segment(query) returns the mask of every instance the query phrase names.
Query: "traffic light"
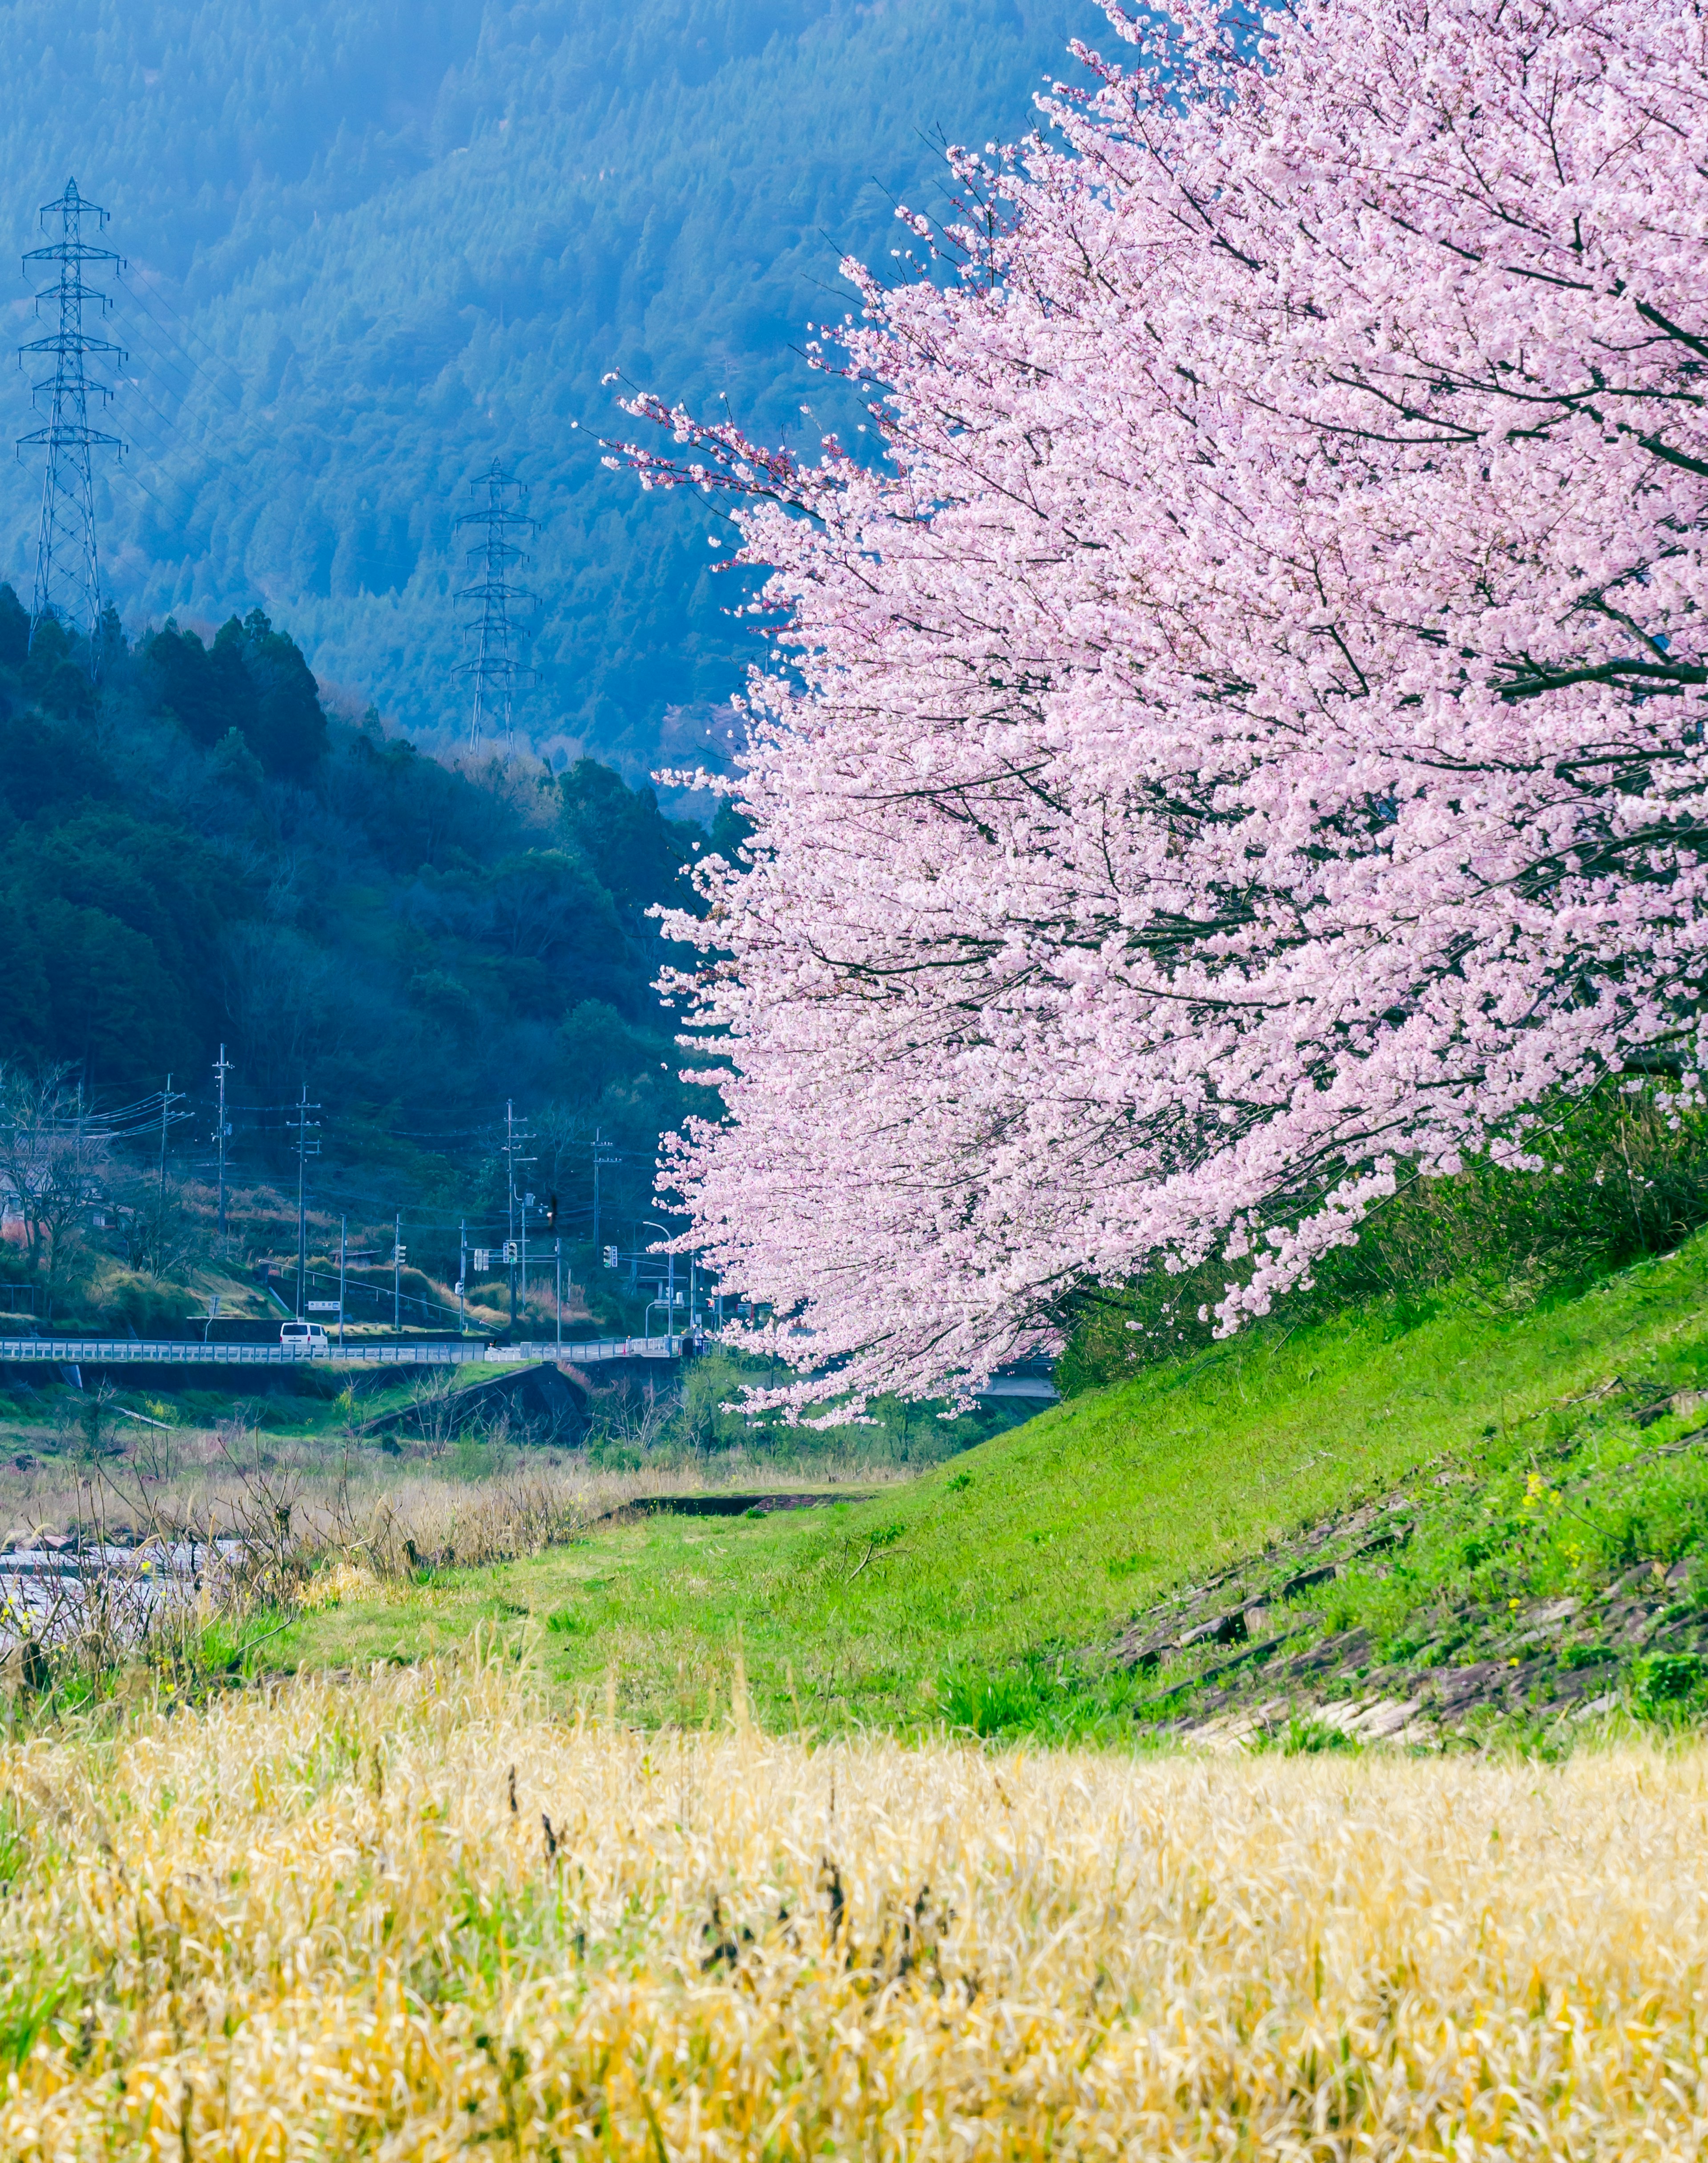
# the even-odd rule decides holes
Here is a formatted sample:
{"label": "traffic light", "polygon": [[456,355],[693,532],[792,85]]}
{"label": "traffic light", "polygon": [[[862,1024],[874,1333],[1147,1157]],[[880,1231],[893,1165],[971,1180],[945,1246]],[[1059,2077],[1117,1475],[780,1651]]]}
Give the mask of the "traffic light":
{"label": "traffic light", "polygon": [[549,1195],[547,1216],[548,1229],[553,1233],[558,1231],[558,1197],[555,1192]]}
{"label": "traffic light", "polygon": [[619,1265],[619,1250],[616,1245],[605,1245],[602,1250],[603,1266],[608,1270],[616,1270]]}

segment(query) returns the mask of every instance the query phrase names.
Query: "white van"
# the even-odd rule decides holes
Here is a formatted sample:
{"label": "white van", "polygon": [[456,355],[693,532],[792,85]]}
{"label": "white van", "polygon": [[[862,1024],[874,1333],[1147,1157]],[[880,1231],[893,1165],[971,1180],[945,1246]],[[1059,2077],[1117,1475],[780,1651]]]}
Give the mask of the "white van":
{"label": "white van", "polygon": [[301,1320],[291,1320],[282,1323],[280,1330],[280,1343],[286,1347],[309,1354],[328,1350],[328,1340],[324,1326]]}

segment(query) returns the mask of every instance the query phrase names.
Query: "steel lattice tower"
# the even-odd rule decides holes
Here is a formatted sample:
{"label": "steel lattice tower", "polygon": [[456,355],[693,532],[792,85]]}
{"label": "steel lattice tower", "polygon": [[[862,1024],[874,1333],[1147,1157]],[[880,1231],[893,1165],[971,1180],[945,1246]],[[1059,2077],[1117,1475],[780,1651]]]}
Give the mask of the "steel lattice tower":
{"label": "steel lattice tower", "polygon": [[43,447],[47,453],[39,523],[30,637],[48,614],[86,635],[92,668],[96,665],[101,602],[91,453],[97,448],[124,448],[119,439],[90,426],[91,398],[111,399],[110,389],[90,380],[86,364],[92,355],[112,356],[121,367],[126,357],[120,348],[84,328],[85,304],[97,302],[103,315],[109,304],[106,294],[84,281],[83,267],[97,262],[123,265],[117,253],[85,242],[81,228],[86,217],[105,227],[108,213],[83,198],[71,178],[60,197],[40,208],[43,231],[56,214],[60,221],[60,237],[24,257],[26,277],[34,264],[56,264],[57,280],[36,293],[37,317],[46,301],[57,305],[58,330],[21,347],[18,354],[54,356],[54,374],[33,386],[33,401],[39,412],[43,392],[51,392],[46,426],[19,438],[17,448]]}
{"label": "steel lattice tower", "polygon": [[495,457],[485,476],[469,485],[477,495],[485,490],[485,505],[456,519],[457,527],[483,527],[484,536],[465,557],[478,575],[458,594],[459,602],[478,604],[479,614],[467,626],[474,652],[458,672],[474,679],[469,743],[476,752],[494,714],[500,717],[506,759],[512,752],[512,702],[517,679],[533,672],[519,661],[515,647],[521,631],[516,615],[516,604],[532,601],[532,594],[511,576],[527,558],[515,536],[534,526],[535,521],[509,500],[511,490],[523,500],[527,493]]}

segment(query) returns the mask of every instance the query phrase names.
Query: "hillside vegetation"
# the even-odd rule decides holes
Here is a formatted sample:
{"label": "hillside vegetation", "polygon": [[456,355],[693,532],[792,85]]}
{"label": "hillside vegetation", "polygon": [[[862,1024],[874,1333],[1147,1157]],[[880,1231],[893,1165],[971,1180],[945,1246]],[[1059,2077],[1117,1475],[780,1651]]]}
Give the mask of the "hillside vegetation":
{"label": "hillside vegetation", "polygon": [[[13,0],[4,17],[13,80],[33,86],[0,119],[0,229],[13,265],[68,174],[113,217],[106,239],[128,258],[108,333],[128,354],[113,416],[130,450],[101,468],[103,561],[126,621],[197,614],[217,623],[261,594],[276,600],[321,678],[359,687],[424,745],[455,745],[466,725],[457,608],[469,482],[497,454],[529,485],[540,528],[528,584],[542,595],[523,726],[537,744],[621,754],[626,774],[706,746],[710,708],[741,683],[752,641],[725,613],[736,595],[708,574],[710,519],[685,520],[603,471],[593,434],[621,432],[606,371],[799,440],[846,421],[848,404],[800,361],[805,325],[853,305],[836,268],[845,251],[888,262],[896,196],[935,212],[946,202],[938,137],[976,144],[1025,134],[1041,77],[1071,67],[1066,41],[1107,29],[1093,0],[913,0],[904,8],[832,0],[363,1],[315,7],[249,0],[212,10],[181,0]],[[0,472],[0,562],[32,562],[40,472],[8,460]],[[6,434],[34,426],[19,375]]]}
{"label": "hillside vegetation", "polygon": [[[186,624],[129,639],[109,615],[97,693],[84,649],[50,620],[34,638],[12,586],[0,584],[0,1188],[45,1176],[32,1123],[39,1076],[63,1069],[65,1122],[155,1099],[134,1160],[84,1165],[55,1233],[0,1249],[0,1279],[31,1281],[44,1315],[94,1267],[87,1200],[130,1209],[115,1258],[157,1285],[195,1255],[196,1228],[152,1200],[160,1092],[173,1076],[166,1204],[189,1182],[212,1209],[214,1061],[223,1042],[230,1061],[228,1173],[234,1186],[261,1188],[290,1168],[289,1108],[305,1087],[320,1124],[308,1194],[322,1252],[348,1212],[357,1237],[405,1211],[417,1260],[453,1282],[460,1214],[479,1244],[505,1234],[504,1174],[491,1154],[510,1098],[531,1129],[529,1184],[560,1197],[574,1273],[589,1274],[594,1134],[604,1136],[606,1221],[648,1215],[658,1135],[687,1108],[671,1024],[651,985],[667,951],[647,909],[689,898],[679,871],[709,840],[596,762],[455,767],[434,759],[357,707],[323,698],[294,638],[254,608],[205,641]],[[292,1191],[253,1197],[256,1239],[296,1238]]]}
{"label": "hillside vegetation", "polygon": [[[1447,1594],[1503,1619],[1533,1593],[1594,1595],[1635,1564],[1691,1563],[1708,1548],[1708,1490],[1699,1448],[1655,1459],[1652,1450],[1691,1429],[1687,1394],[1708,1384],[1708,1238],[1515,1314],[1463,1290],[1423,1301],[1374,1300],[1318,1322],[1255,1331],[1056,1407],[897,1490],[821,1509],[711,1521],[654,1516],[492,1572],[430,1571],[413,1589],[359,1590],[278,1640],[276,1657],[305,1667],[445,1650],[484,1624],[528,1630],[532,1659],[568,1695],[598,1696],[610,1674],[631,1717],[699,1723],[726,1704],[738,1658],[761,1717],[768,1724],[1133,1734],[1137,1712],[1157,1724],[1158,1679],[1118,1658],[1123,1633],[1168,1594],[1261,1557],[1303,1527],[1389,1491],[1422,1466],[1454,1473],[1453,1507],[1423,1522],[1406,1557],[1417,1584],[1365,1574],[1333,1586],[1389,1643],[1402,1641],[1410,1612]],[[1588,1510],[1538,1506],[1529,1471],[1563,1493],[1559,1453],[1569,1447],[1601,1474],[1650,1453],[1643,1478],[1607,1477]]]}

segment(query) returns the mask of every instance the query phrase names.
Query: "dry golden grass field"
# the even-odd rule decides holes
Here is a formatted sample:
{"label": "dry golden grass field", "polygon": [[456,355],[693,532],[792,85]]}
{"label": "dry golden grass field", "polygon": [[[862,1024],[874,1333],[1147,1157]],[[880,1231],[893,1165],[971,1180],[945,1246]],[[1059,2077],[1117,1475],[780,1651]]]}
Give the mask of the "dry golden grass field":
{"label": "dry golden grass field", "polygon": [[233,1693],[207,1709],[13,1737],[0,1757],[0,2154],[33,2158],[634,2157],[1434,2156],[1696,2158],[1708,2139],[1708,1751],[1581,1752],[1560,1768],[1472,1757],[1144,1758],[772,1740],[736,1715],[718,1731],[634,1735],[600,1720],[554,1723],[531,1707],[506,1658]]}

